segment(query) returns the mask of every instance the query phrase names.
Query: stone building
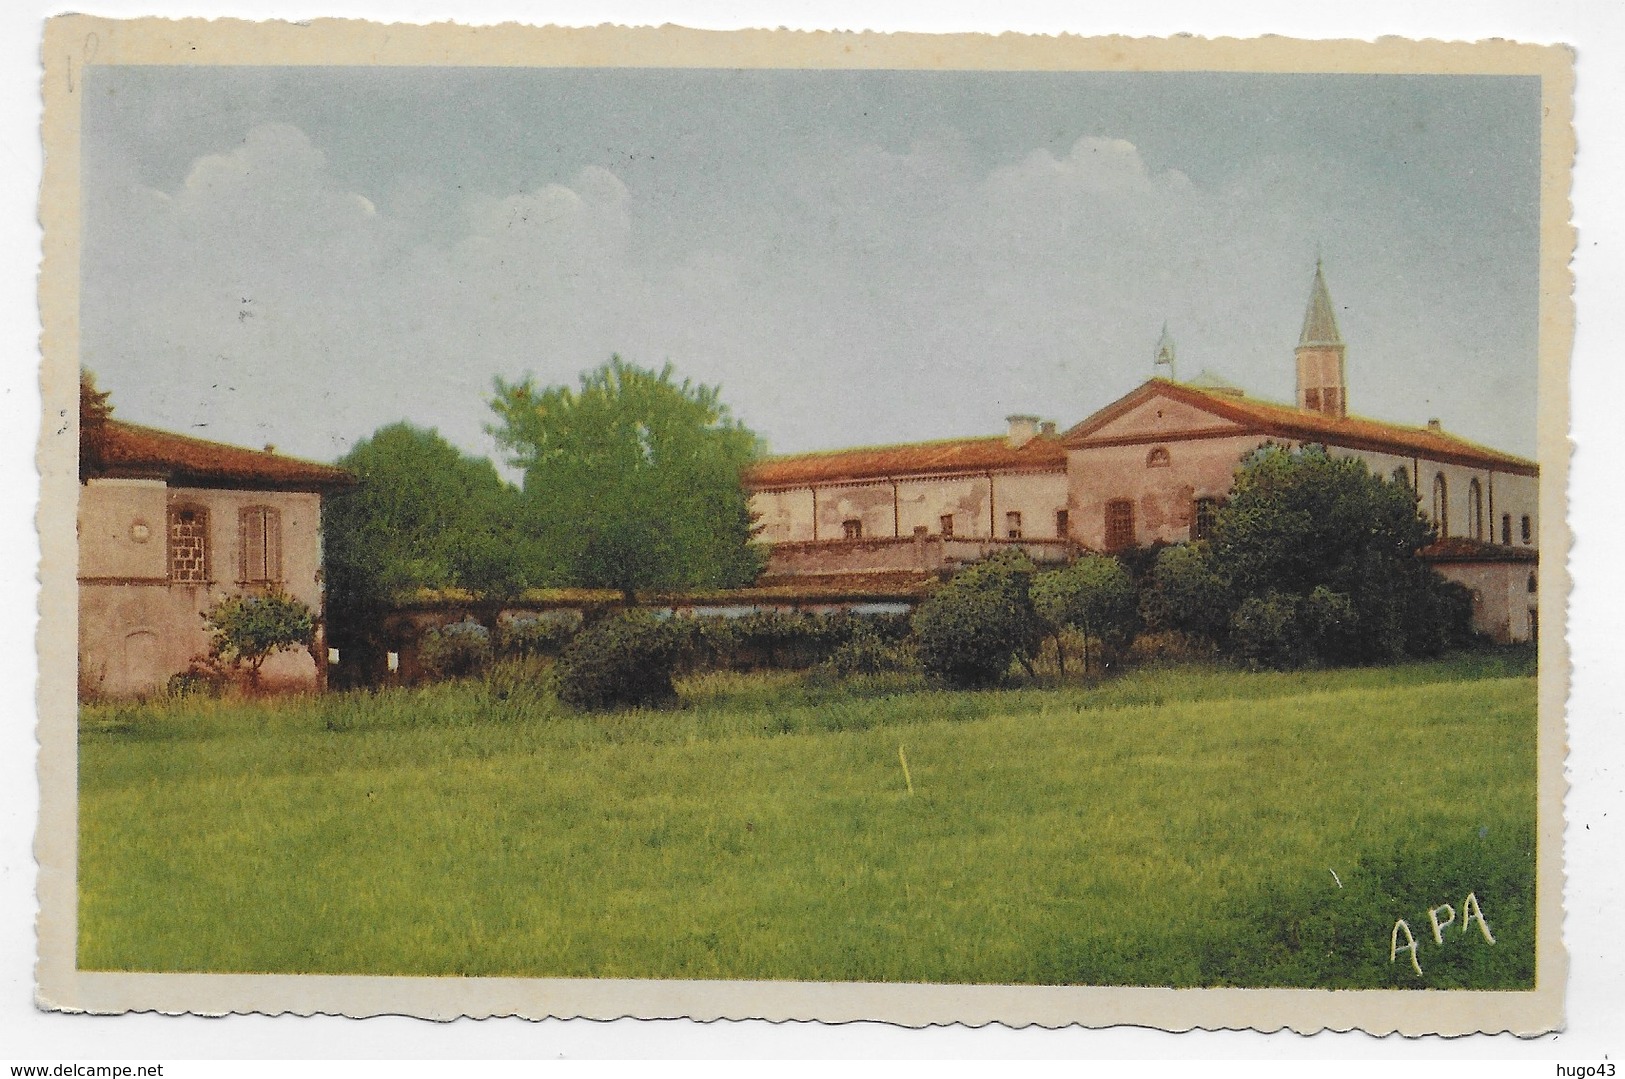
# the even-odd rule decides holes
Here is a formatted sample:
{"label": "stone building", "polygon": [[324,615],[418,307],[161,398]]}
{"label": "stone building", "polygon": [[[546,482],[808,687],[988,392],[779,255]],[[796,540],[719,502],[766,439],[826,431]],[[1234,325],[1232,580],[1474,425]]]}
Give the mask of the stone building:
{"label": "stone building", "polygon": [[[343,469],[202,440],[108,419],[97,423],[94,454],[82,453],[78,508],[79,680],[81,695],[130,696],[158,690],[210,647],[201,614],[223,596],[280,589],[321,613],[323,600],[320,531],[322,494],[354,482]],[[325,672],[326,647],[319,638],[313,654],[287,650],[268,659],[261,672],[267,687],[319,688]]]}
{"label": "stone building", "polygon": [[1244,455],[1268,441],[1291,447],[1318,444],[1335,456],[1357,457],[1379,476],[1405,474],[1439,537],[1423,554],[1441,574],[1473,590],[1476,628],[1500,640],[1533,638],[1538,591],[1539,471],[1536,463],[1452,436],[1436,420],[1419,429],[1350,415],[1346,354],[1321,266],[1317,264],[1296,352],[1297,396],[1292,406],[1261,401],[1206,373],[1184,382],[1174,379],[1174,346],[1165,329],[1157,345],[1153,378],[1061,434],[1029,417],[1012,417],[1009,436],[782,457],[764,462],[749,476],[753,505],[770,548],[769,574],[806,576],[908,568],[938,570],[977,558],[996,546],[1018,543],[1042,561],[1059,561],[1080,550],[1112,552],[1133,546],[1198,540],[1206,534]]}

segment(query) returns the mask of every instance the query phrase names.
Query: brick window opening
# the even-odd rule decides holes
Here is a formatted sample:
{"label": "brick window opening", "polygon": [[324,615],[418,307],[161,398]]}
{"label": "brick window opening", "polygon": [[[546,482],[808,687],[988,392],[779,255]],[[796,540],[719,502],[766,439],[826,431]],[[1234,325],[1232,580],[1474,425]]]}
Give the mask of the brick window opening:
{"label": "brick window opening", "polygon": [[1022,521],[1020,512],[1011,511],[1006,513],[1006,520],[1007,538],[1012,539],[1022,539]]}
{"label": "brick window opening", "polygon": [[270,507],[257,506],[242,509],[239,514],[239,528],[240,536],[239,581],[244,584],[268,584],[282,582],[282,576],[280,513]]}
{"label": "brick window opening", "polygon": [[1070,537],[1069,511],[1065,509],[1061,509],[1056,511],[1055,517],[1057,538],[1064,539]]}
{"label": "brick window opening", "polygon": [[174,583],[205,583],[208,579],[208,555],[207,544],[208,520],[206,511],[198,508],[172,508],[168,515],[168,577]]}
{"label": "brick window opening", "polygon": [[1132,500],[1124,499],[1108,501],[1106,506],[1105,535],[1105,546],[1108,551],[1118,551],[1133,546],[1135,542],[1135,525],[1134,504]]}
{"label": "brick window opening", "polygon": [[1501,521],[1501,544],[1508,546],[1512,545],[1512,526],[1510,514],[1503,514]]}
{"label": "brick window opening", "polygon": [[843,535],[846,540],[856,540],[862,538],[862,523],[860,519],[854,518],[843,520],[842,526],[843,530]]}

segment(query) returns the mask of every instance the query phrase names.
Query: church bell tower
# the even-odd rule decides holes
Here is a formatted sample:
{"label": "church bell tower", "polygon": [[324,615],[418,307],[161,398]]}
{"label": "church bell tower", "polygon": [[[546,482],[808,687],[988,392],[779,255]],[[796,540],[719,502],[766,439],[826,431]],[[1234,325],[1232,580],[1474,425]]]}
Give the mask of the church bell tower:
{"label": "church bell tower", "polygon": [[1296,353],[1297,383],[1297,404],[1299,408],[1341,418],[1347,416],[1347,393],[1345,363],[1345,346],[1340,335],[1320,262],[1317,258],[1315,274]]}

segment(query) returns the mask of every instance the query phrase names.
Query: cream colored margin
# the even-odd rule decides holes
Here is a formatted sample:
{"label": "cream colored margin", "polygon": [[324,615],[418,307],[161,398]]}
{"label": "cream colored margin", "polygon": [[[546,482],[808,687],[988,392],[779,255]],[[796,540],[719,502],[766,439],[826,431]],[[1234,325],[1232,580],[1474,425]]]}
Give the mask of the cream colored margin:
{"label": "cream colored margin", "polygon": [[[307,24],[103,19],[69,15],[49,21],[44,36],[45,170],[40,209],[44,228],[41,477],[40,781],[38,1002],[44,1008],[86,1012],[407,1014],[425,1017],[655,1017],[877,1020],[901,1024],[1138,1025],[1169,1030],[1236,1028],[1422,1033],[1547,1032],[1562,1025],[1567,959],[1561,942],[1565,723],[1569,661],[1565,630],[1567,595],[1568,373],[1573,334],[1570,207],[1573,65],[1570,50],[1500,42],[1220,40],[825,33],[662,29],[423,26],[323,20]],[[398,65],[744,67],[1512,74],[1539,76],[1543,85],[1539,433],[1543,578],[1540,592],[1538,986],[1533,992],[1243,990],[222,975],[109,974],[76,971],[76,539],[80,82],[83,68],[90,65]]]}

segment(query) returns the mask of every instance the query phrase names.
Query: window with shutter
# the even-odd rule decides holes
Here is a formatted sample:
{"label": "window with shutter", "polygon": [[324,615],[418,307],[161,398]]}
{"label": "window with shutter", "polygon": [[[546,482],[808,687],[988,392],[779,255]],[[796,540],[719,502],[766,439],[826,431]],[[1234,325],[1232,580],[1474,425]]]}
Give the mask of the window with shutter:
{"label": "window with shutter", "polygon": [[240,547],[240,581],[245,584],[265,584],[282,582],[280,513],[271,507],[256,506],[244,508],[239,515],[241,540]]}

